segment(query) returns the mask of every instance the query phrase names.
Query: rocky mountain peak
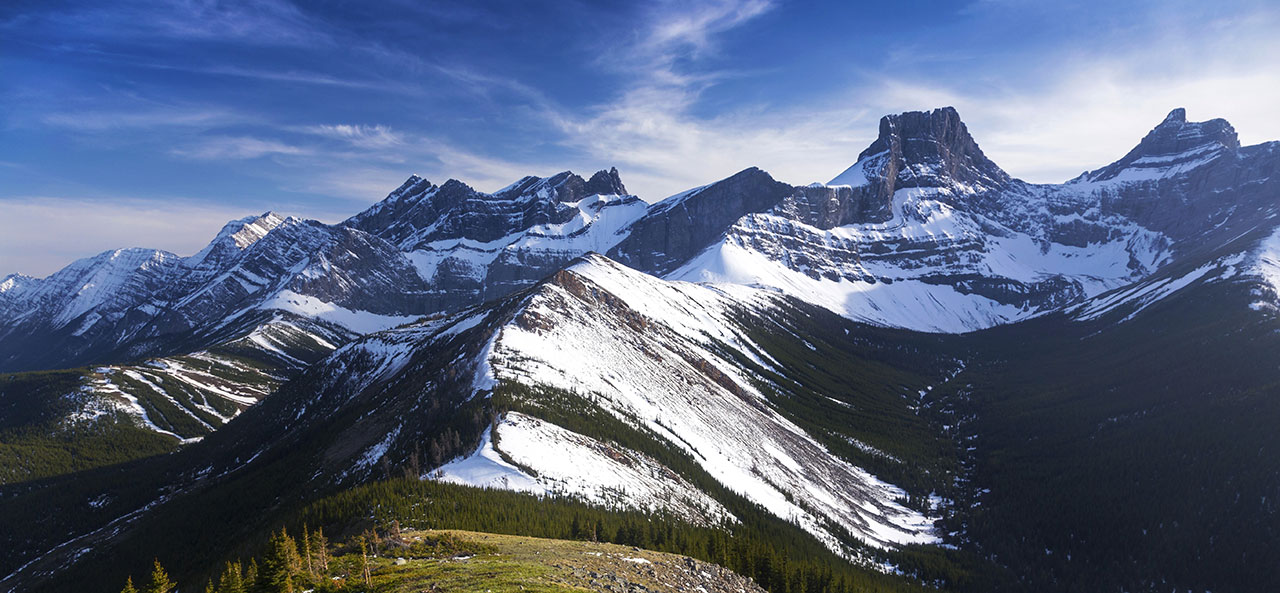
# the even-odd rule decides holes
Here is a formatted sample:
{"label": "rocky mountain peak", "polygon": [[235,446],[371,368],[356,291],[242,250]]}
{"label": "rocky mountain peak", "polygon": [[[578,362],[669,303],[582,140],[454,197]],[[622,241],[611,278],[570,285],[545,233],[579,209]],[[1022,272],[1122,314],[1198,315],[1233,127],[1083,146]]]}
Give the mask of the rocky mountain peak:
{"label": "rocky mountain peak", "polygon": [[1169,113],[1164,120],[1145,136],[1137,148],[1145,156],[1175,155],[1204,147],[1211,147],[1216,144],[1229,150],[1237,150],[1240,146],[1238,137],[1233,127],[1226,120],[1219,118],[1201,122],[1187,122],[1185,108],[1176,108]]}
{"label": "rocky mountain peak", "polygon": [[878,139],[859,155],[859,161],[887,152],[894,166],[887,169],[898,173],[898,187],[920,187],[939,186],[950,180],[968,185],[999,186],[1009,181],[1009,176],[985,156],[955,109],[949,106],[929,111],[915,111],[885,116],[880,120]]}
{"label": "rocky mountain peak", "polygon": [[1199,122],[1187,122],[1185,108],[1175,108],[1141,140],[1139,144],[1121,159],[1105,167],[1085,174],[1073,181],[1097,182],[1106,181],[1142,181],[1162,178],[1166,173],[1187,171],[1212,161],[1225,153],[1233,153],[1239,150],[1240,144],[1236,132],[1229,122],[1220,118]]}
{"label": "rocky mountain peak", "polygon": [[846,188],[804,188],[787,210],[799,220],[824,228],[854,223],[883,222],[891,218],[893,198],[896,191],[911,188],[938,189],[951,194],[982,194],[1007,187],[1014,180],[983,153],[954,108],[945,107],[929,111],[915,111],[885,116],[880,121],[878,138],[861,153],[857,162],[829,182],[828,186],[850,186]]}
{"label": "rocky mountain peak", "polygon": [[548,200],[555,203],[573,203],[591,195],[626,195],[626,190],[620,179],[616,168],[607,171],[603,170],[596,172],[588,181],[570,171],[564,171],[546,178],[528,176],[505,188],[494,193],[495,197],[510,200],[524,201],[531,200]]}
{"label": "rocky mountain peak", "polygon": [[423,178],[416,174],[413,174],[400,186],[389,194],[387,200],[397,200],[404,197],[420,195],[434,186],[431,182]]}
{"label": "rocky mountain peak", "polygon": [[592,175],[586,184],[585,189],[589,195],[599,194],[606,195],[627,195],[627,191],[620,178],[618,171],[615,166],[607,170],[601,170]]}

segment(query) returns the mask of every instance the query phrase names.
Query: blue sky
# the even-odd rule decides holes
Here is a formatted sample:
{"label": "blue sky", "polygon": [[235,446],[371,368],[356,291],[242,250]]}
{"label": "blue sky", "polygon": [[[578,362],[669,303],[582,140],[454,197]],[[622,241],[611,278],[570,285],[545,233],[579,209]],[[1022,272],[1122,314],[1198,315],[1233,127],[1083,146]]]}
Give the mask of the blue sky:
{"label": "blue sky", "polygon": [[1247,144],[1280,138],[1280,10],[1268,2],[1044,2],[1008,0],[965,2],[798,2],[754,0],[655,2],[363,2],[259,0],[248,1],[10,1],[0,7],[0,276],[12,272],[45,275],[76,259],[113,247],[147,246],[188,254],[198,250],[229,219],[270,210],[336,222],[380,199],[413,172],[439,183],[453,176],[483,190],[494,190],[524,175],[618,167],[630,190],[651,201],[756,165],[791,183],[825,182],[853,162],[885,113],[955,105],[986,153],[1012,174],[1031,181],[1057,182],[1120,157],[1173,107],[1186,106],[1192,119],[1228,118]]}

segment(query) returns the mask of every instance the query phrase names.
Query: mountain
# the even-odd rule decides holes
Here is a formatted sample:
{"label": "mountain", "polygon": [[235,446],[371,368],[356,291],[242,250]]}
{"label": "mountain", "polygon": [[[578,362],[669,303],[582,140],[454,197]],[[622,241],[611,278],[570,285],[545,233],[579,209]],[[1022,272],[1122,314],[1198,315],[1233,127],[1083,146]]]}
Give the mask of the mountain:
{"label": "mountain", "polygon": [[489,195],[452,179],[439,186],[414,175],[381,202],[335,226],[265,214],[230,223],[208,247],[189,259],[150,250],[123,250],[80,261],[44,280],[12,275],[0,284],[0,370],[25,370],[183,353],[247,333],[247,311],[287,310],[362,333],[421,316],[450,312],[525,288],[586,252],[604,253],[634,269],[671,279],[754,285],[779,290],[864,322],[926,331],[964,332],[1041,315],[1136,281],[1204,246],[1220,245],[1272,214],[1278,162],[1276,142],[1243,148],[1226,121],[1186,122],[1184,110],[1174,110],[1123,159],[1060,185],[1030,184],[1013,178],[985,156],[953,108],[885,116],[877,137],[852,166],[825,185],[790,186],[755,168],[649,205],[627,192],[616,169],[598,172],[586,179],[567,171],[545,178],[527,177]]}
{"label": "mountain", "polygon": [[1144,277],[1169,259],[1167,238],[1121,216],[1098,212],[1058,186],[1035,186],[1010,177],[984,155],[953,108],[883,117],[878,139],[859,156],[858,162],[827,184],[803,187],[769,210],[744,216],[716,243],[666,277],[676,279],[770,286],[854,318],[877,324],[941,332],[970,331],[1038,315]]}
{"label": "mountain", "polygon": [[[649,205],[627,192],[616,170],[525,178],[495,193],[413,177],[375,206],[336,226],[266,214],[230,223],[207,248],[189,259],[147,249],[108,252],[41,279],[12,276],[0,283],[0,348],[7,370],[97,364],[73,371],[0,376],[0,439],[65,459],[84,449],[78,433],[48,447],[68,427],[105,426],[104,401],[136,431],[93,438],[136,446],[137,453],[91,460],[66,473],[27,466],[0,490],[0,546],[16,551],[0,563],[0,585],[34,591],[101,587],[163,554],[174,570],[190,576],[249,552],[267,531],[314,521],[357,532],[373,520],[585,538],[584,516],[619,543],[683,542],[677,551],[729,563],[774,591],[937,588],[957,591],[1265,590],[1278,581],[1275,440],[1277,367],[1270,363],[1280,312],[1280,234],[1275,219],[1277,143],[1242,147],[1225,121],[1190,122],[1176,109],[1122,159],[1062,184],[1031,184],[1011,177],[985,156],[954,108],[885,116],[877,139],[832,183],[792,187],[755,168]],[[47,406],[38,419],[20,413],[31,400]],[[842,586],[814,577],[840,571]]]}
{"label": "mountain", "polygon": [[[577,499],[674,518],[682,523],[749,530],[762,521],[817,538],[829,553],[866,562],[901,545],[937,542],[942,535],[932,524],[939,504],[928,499],[930,475],[946,476],[947,462],[930,454],[949,447],[911,407],[920,393],[945,382],[959,364],[934,337],[911,337],[902,342],[791,298],[750,289],[728,290],[659,280],[598,256],[589,256],[529,288],[483,306],[359,338],[306,370],[223,428],[142,471],[103,474],[48,497],[49,484],[15,489],[5,508],[40,506],[50,517],[38,533],[7,522],[8,545],[28,551],[14,557],[4,571],[35,586],[66,560],[60,551],[34,556],[74,533],[83,555],[41,588],[106,569],[162,534],[172,520],[210,522],[233,499],[239,515],[258,518],[392,473]],[[105,487],[105,502],[88,512],[56,513],[61,507]],[[826,371],[817,374],[787,362],[798,356],[813,357]],[[205,532],[213,540],[240,537],[234,525]],[[921,350],[902,353],[902,344],[915,342]],[[884,481],[897,477],[915,493]],[[882,468],[877,477],[859,465]]]}
{"label": "mountain", "polygon": [[481,193],[452,178],[439,187],[414,175],[384,200],[343,223],[394,243],[414,263],[422,279],[431,286],[431,299],[420,312],[451,311],[499,297],[540,280],[574,258],[590,251],[605,252],[625,237],[621,230],[645,213],[647,205],[637,197],[627,194],[616,169],[596,172],[588,181],[568,171],[544,179],[530,176],[492,194]]}
{"label": "mountain", "polygon": [[134,249],[109,252],[76,262],[45,279],[11,277],[3,283],[0,369],[9,370],[70,367],[88,363],[136,360],[143,357],[188,352],[238,337],[277,317],[277,312],[293,313],[308,319],[299,331],[327,337],[351,336],[411,320],[400,312],[419,308],[427,290],[409,260],[384,240],[350,228],[268,214],[229,223],[207,248],[189,259],[164,252]]}

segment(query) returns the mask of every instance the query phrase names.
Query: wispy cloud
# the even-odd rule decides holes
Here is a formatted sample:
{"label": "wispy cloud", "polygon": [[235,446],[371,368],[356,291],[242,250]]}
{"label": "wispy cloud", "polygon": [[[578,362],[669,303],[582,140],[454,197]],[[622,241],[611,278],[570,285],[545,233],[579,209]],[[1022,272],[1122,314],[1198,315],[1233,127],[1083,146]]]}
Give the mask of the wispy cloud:
{"label": "wispy cloud", "polygon": [[360,148],[381,149],[402,146],[405,142],[403,137],[386,126],[379,125],[324,124],[302,128],[303,131],[320,136],[345,141]]}
{"label": "wispy cloud", "polygon": [[1280,22],[1272,13],[1256,13],[1229,19],[1204,21],[1189,31],[1184,24],[1161,24],[1156,34],[1139,39],[1123,50],[1109,47],[1094,51],[1067,48],[1044,56],[1043,61],[1054,66],[1039,76],[1030,71],[1016,76],[1017,85],[971,85],[961,81],[881,75],[857,91],[868,104],[887,112],[955,105],[987,155],[1015,176],[1038,182],[1060,182],[1120,158],[1173,107],[1187,107],[1190,119],[1226,118],[1236,127],[1244,144],[1280,139],[1280,121],[1273,116],[1280,97],[1273,66],[1280,60],[1280,39],[1273,34]]}
{"label": "wispy cloud", "polygon": [[47,125],[82,132],[100,132],[124,129],[156,128],[163,127],[203,128],[246,122],[247,118],[225,110],[217,109],[158,107],[144,106],[133,110],[86,110],[80,111],[66,110],[46,114],[40,117],[40,121]]}
{"label": "wispy cloud", "polygon": [[186,147],[173,149],[170,153],[181,157],[200,160],[251,159],[272,155],[303,155],[312,154],[314,150],[273,140],[242,136],[220,136],[201,140]]}
{"label": "wispy cloud", "polygon": [[495,190],[529,174],[549,174],[563,170],[563,163],[556,165],[536,162],[516,161],[480,154],[437,139],[421,136],[404,136],[396,134],[397,144],[381,146],[357,153],[341,152],[323,153],[305,165],[310,172],[305,176],[306,182],[293,189],[347,199],[355,203],[370,204],[382,198],[411,174],[419,174],[439,184],[450,178],[458,179],[482,191]]}
{"label": "wispy cloud", "polygon": [[322,24],[304,14],[294,4],[281,0],[173,0],[165,1],[143,0],[126,0],[83,9],[70,9],[23,13],[0,22],[0,29],[16,30],[42,28],[53,31],[70,31],[83,38],[112,39],[127,39],[146,44],[163,40],[220,41],[272,46],[311,46],[332,42]]}

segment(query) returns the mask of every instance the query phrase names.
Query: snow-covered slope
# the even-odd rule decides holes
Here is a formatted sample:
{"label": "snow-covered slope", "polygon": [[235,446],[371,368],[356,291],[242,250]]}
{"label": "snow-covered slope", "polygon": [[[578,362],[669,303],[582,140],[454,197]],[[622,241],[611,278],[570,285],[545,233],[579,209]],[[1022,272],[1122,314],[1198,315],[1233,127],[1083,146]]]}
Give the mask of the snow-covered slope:
{"label": "snow-covered slope", "polygon": [[482,193],[453,178],[439,187],[415,175],[382,201],[344,223],[377,235],[397,245],[415,265],[422,280],[431,284],[435,310],[453,310],[504,295],[538,281],[572,259],[591,251],[606,252],[627,236],[624,229],[647,212],[648,204],[627,193],[616,169],[597,172],[588,180],[567,171],[545,178],[528,176],[492,194]]}
{"label": "snow-covered slope", "polygon": [[272,312],[268,318],[256,323],[247,335],[193,353],[149,359],[135,364],[100,365],[87,369],[81,379],[74,410],[66,420],[73,422],[96,421],[114,411],[123,412],[139,426],[176,438],[185,443],[196,441],[218,428],[275,391],[278,386],[355,336],[343,328],[284,312]]}
{"label": "snow-covered slope", "polygon": [[775,304],[769,295],[738,289],[727,292],[693,284],[663,282],[600,257],[592,257],[563,271],[528,299],[522,311],[500,331],[488,359],[496,379],[590,395],[594,404],[618,418],[640,424],[691,454],[716,480],[781,517],[797,523],[838,550],[838,537],[826,526],[829,521],[873,546],[935,542],[930,520],[893,502],[904,493],[831,454],[804,431],[769,408],[766,396],[757,389],[750,373],[734,362],[732,351],[773,367],[734,319],[739,310],[762,312]]}
{"label": "snow-covered slope", "polygon": [[1184,110],[1174,110],[1123,159],[1061,185],[1035,185],[1013,178],[984,155],[954,108],[885,116],[877,140],[828,185],[789,186],[754,168],[649,205],[627,193],[616,170],[600,171],[586,179],[567,171],[547,178],[527,177],[489,195],[453,179],[438,186],[414,176],[376,205],[336,226],[266,214],[230,222],[206,249],[186,259],[152,250],[120,250],[77,262],[47,279],[7,276],[0,286],[0,369],[44,368],[196,350],[252,331],[243,321],[258,311],[278,309],[337,324],[356,334],[393,326],[417,316],[456,311],[528,287],[585,252],[600,252],[636,270],[672,279],[750,285],[779,291],[869,323],[935,332],[960,332],[990,327],[1058,310],[1149,277],[1163,267],[1201,256],[1270,221],[1280,189],[1280,143],[1242,147],[1226,121],[1187,122]]}
{"label": "snow-covered slope", "polygon": [[472,454],[446,464],[431,473],[431,479],[483,487],[579,498],[598,505],[616,508],[635,508],[656,513],[665,512],[695,524],[714,525],[733,520],[731,514],[717,501],[653,458],[616,444],[605,443],[524,414],[512,412],[506,414],[482,436],[480,445]]}
{"label": "snow-covered slope", "polygon": [[1054,229],[1057,222],[1045,213],[1027,214],[1047,204],[1044,192],[1009,177],[982,154],[953,109],[886,117],[881,123],[881,136],[850,168],[826,185],[816,184],[798,189],[768,212],[743,216],[716,243],[665,277],[679,280],[744,284],[776,289],[856,319],[875,324],[938,332],[963,332],[1002,324],[1055,309],[1146,276],[1167,258],[1164,238],[1124,220],[1078,222],[1103,229],[1085,241],[1062,241]]}
{"label": "snow-covered slope", "polygon": [[[779,295],[741,287],[715,287],[661,280],[592,254],[526,291],[477,309],[368,336],[341,349],[308,374],[310,381],[267,425],[292,434],[327,419],[360,417],[357,423],[324,429],[332,436],[320,474],[342,483],[379,475],[381,463],[430,458],[447,463],[425,476],[482,486],[578,496],[598,503],[667,512],[706,524],[732,519],[713,495],[692,485],[708,479],[813,534],[833,549],[846,554],[855,540],[877,548],[939,541],[932,519],[897,502],[906,494],[829,450],[813,435],[777,410],[773,398],[791,397],[792,383],[762,385],[753,369],[766,368],[784,378],[794,370],[776,360],[749,336],[761,330],[773,339],[796,340],[787,314],[795,314],[793,301]],[[501,415],[478,431],[472,445],[449,431],[423,433],[431,418],[454,412],[466,418],[487,407]],[[697,467],[702,479],[650,455],[609,440],[612,422]],[[896,381],[884,387],[898,394],[903,387]]]}
{"label": "snow-covered slope", "polygon": [[769,210],[741,217],[714,243],[664,278],[750,285],[782,291],[856,319],[876,324],[947,333],[980,329],[1051,312],[1147,278],[1168,264],[1195,259],[1270,221],[1275,209],[1277,159],[1274,143],[1242,148],[1226,121],[1186,122],[1184,110],[1175,110],[1122,160],[1061,185],[1034,185],[1012,178],[984,156],[952,108],[884,117],[878,138],[851,167],[827,184],[799,187]]}
{"label": "snow-covered slope", "polygon": [[0,370],[63,367],[105,361],[127,361],[149,356],[191,352],[251,333],[260,321],[272,319],[274,310],[339,328],[338,333],[349,336],[401,324],[414,318],[416,312],[430,310],[428,289],[407,257],[385,241],[359,230],[268,214],[232,222],[201,252],[184,259],[162,251],[134,249],[109,252],[77,262],[47,278],[8,277],[0,302]]}

